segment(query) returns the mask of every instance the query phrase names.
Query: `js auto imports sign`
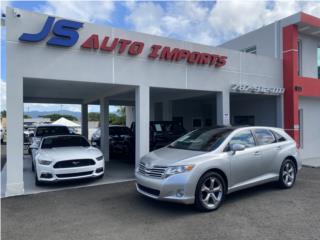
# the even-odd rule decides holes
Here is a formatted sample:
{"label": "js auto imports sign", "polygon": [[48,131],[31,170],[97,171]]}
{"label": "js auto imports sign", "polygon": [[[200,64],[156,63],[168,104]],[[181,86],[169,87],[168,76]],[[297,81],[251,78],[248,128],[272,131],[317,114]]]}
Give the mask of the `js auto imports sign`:
{"label": "js auto imports sign", "polygon": [[[112,39],[108,36],[100,36],[97,34],[91,34],[81,45],[81,49],[86,50],[92,50],[104,52],[115,52],[119,54],[127,54],[133,57],[141,54],[143,51],[149,51],[148,58],[152,60],[159,60],[173,62],[180,62],[184,61],[193,65],[205,65],[215,67],[221,67],[225,65],[227,60],[226,56],[208,53],[193,51],[189,51],[189,50],[154,44],[147,50],[145,50],[145,46],[144,42],[114,37]],[[55,21],[55,17],[48,17],[41,30],[37,33],[23,33],[19,38],[20,41],[27,42],[37,42],[44,41],[48,36],[50,32],[54,35],[47,40],[47,45],[62,47],[71,47],[75,45],[79,38],[78,30],[83,27],[83,23],[64,19],[62,19]]]}

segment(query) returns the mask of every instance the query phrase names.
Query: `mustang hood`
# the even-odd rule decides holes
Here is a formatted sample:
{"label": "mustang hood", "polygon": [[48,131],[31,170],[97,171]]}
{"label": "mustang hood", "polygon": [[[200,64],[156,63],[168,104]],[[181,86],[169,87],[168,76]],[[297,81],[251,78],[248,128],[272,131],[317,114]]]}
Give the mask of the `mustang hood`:
{"label": "mustang hood", "polygon": [[90,158],[90,159],[98,157],[102,155],[101,151],[99,149],[92,147],[59,147],[61,148],[41,149],[40,153],[39,158],[51,160],[56,161],[65,160],[82,159],[86,159]]}
{"label": "mustang hood", "polygon": [[152,152],[144,156],[141,160],[143,162],[147,164],[151,164],[152,166],[156,165],[161,166],[168,166],[176,164],[176,163],[187,159],[205,154],[207,152],[177,149],[166,147],[159,149]]}

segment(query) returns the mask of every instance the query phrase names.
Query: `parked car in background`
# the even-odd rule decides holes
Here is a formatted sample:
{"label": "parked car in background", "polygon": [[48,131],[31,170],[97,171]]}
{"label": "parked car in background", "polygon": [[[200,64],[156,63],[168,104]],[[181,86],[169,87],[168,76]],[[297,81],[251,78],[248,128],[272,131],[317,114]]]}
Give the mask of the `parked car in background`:
{"label": "parked car in background", "polygon": [[30,133],[29,136],[31,140],[30,141],[29,153],[33,156],[31,157],[34,158],[36,152],[43,137],[53,136],[60,135],[67,135],[71,134],[68,128],[68,127],[61,125],[43,124],[45,125],[40,125],[35,129],[34,133]]}
{"label": "parked car in background", "polygon": [[136,170],[137,191],[144,195],[155,199],[180,202],[187,204],[195,204],[200,210],[209,211],[218,209],[227,194],[238,190],[273,181],[277,181],[281,188],[290,188],[294,185],[298,171],[302,166],[295,141],[282,129],[267,127],[219,127],[221,128],[199,129],[188,133],[166,147],[153,151],[142,158]]}
{"label": "parked car in background", "polygon": [[23,131],[24,137],[24,143],[26,144],[30,144],[32,140],[32,136],[34,136],[35,132],[35,127],[24,127],[24,133]]}
{"label": "parked car in background", "polygon": [[98,149],[91,146],[85,137],[78,135],[61,135],[57,136],[51,136],[42,138],[41,142],[32,163],[33,169],[35,172],[35,181],[36,185],[40,185],[45,182],[53,182],[65,180],[88,178],[98,178],[103,176],[105,167],[103,153]]}
{"label": "parked car in background", "polygon": [[[181,123],[182,122],[170,121],[151,121],[150,124],[150,150],[154,150],[165,146],[187,133],[186,129],[185,129]],[[134,134],[135,132],[135,122],[133,122],[131,126],[131,129]]]}
{"label": "parked car in background", "polygon": [[[134,136],[132,132],[129,128],[125,126],[116,125],[113,125],[109,126],[109,144],[110,154],[113,156],[125,155],[126,156],[133,157],[134,155]],[[91,140],[92,145],[100,146],[101,138],[101,130],[99,127],[93,134]]]}
{"label": "parked car in background", "polygon": [[5,130],[0,124],[0,135],[1,143],[5,142],[4,141]]}

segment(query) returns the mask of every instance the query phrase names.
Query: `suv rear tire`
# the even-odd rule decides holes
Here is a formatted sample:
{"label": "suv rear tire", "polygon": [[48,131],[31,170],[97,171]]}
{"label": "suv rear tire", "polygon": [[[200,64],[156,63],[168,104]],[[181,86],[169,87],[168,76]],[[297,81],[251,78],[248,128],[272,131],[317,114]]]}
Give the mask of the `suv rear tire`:
{"label": "suv rear tire", "polygon": [[296,166],[292,159],[286,158],[283,162],[280,169],[278,184],[281,188],[286,189],[293,187],[294,183],[295,183],[297,171]]}

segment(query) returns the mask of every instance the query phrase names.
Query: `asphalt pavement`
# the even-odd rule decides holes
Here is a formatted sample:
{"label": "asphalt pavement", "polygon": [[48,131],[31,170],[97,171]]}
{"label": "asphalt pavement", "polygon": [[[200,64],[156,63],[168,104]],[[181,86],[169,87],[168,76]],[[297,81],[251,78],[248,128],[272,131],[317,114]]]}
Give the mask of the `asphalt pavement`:
{"label": "asphalt pavement", "polygon": [[268,184],[234,193],[228,196],[224,204],[218,211],[207,213],[200,213],[191,206],[161,202],[146,198],[135,192],[134,182],[130,182],[36,194],[2,199],[2,219],[1,223],[3,240],[114,240],[152,240],[156,239],[167,240],[186,240],[219,239],[228,240],[232,239],[261,240],[281,239],[300,240],[320,240],[320,169],[310,168],[303,168],[299,175],[295,187],[289,190],[278,189],[274,184]]}

